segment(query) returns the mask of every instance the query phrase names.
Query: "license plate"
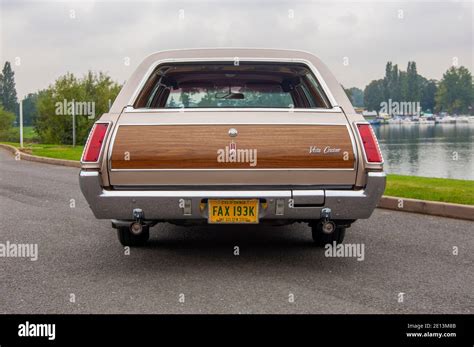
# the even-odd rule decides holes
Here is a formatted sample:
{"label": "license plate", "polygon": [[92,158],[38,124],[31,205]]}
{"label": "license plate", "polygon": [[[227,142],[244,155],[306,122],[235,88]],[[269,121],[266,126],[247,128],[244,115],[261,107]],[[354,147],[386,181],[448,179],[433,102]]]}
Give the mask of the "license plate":
{"label": "license plate", "polygon": [[259,222],[258,217],[259,199],[254,199],[238,200],[230,199],[228,200],[208,200],[208,223],[234,224],[249,223],[257,224]]}

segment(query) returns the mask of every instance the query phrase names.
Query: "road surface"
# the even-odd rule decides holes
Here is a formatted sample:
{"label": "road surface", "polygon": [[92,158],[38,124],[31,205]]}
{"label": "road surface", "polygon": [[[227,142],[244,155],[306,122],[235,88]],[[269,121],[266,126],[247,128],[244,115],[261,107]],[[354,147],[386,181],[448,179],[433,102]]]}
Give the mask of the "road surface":
{"label": "road surface", "polygon": [[[130,254],[125,253],[108,221],[95,219],[80,191],[78,184],[78,169],[16,160],[11,154],[0,148],[0,242],[38,244],[38,259],[7,257],[0,258],[0,313],[474,313],[474,222],[377,209],[369,220],[358,221],[347,231],[345,243],[364,244],[364,259],[360,261],[353,257],[326,257],[324,249],[315,248],[312,244],[310,230],[304,223],[281,227],[213,226],[185,228],[161,223],[151,230],[151,240],[145,248],[132,248]],[[234,255],[235,246],[239,246],[240,254]]]}

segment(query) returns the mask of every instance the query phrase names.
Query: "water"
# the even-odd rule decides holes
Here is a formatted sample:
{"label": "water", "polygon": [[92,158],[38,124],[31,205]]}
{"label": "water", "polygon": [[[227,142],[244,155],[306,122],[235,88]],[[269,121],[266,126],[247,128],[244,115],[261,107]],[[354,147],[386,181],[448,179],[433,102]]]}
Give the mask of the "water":
{"label": "water", "polygon": [[406,125],[388,124],[373,127],[379,141],[385,162],[385,170],[389,173],[429,177],[452,178],[474,180],[474,123],[459,123],[455,124],[415,125],[410,124]]}

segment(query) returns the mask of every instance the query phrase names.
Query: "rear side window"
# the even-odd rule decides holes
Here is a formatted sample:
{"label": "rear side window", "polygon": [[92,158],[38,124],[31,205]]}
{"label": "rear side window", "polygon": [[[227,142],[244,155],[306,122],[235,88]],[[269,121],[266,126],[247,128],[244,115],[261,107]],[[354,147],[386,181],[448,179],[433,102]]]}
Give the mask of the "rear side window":
{"label": "rear side window", "polygon": [[330,108],[330,104],[319,83],[311,71],[306,65],[299,63],[262,63],[240,62],[239,66],[231,62],[221,63],[177,63],[160,65],[153,73],[139,94],[134,106],[136,108],[166,109],[187,108]]}

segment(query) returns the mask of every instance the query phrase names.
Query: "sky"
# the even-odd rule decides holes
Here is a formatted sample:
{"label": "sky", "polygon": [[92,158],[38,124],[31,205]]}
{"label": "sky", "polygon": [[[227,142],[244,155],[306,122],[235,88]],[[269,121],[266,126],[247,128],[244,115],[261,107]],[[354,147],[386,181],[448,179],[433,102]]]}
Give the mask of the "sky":
{"label": "sky", "polygon": [[416,61],[419,74],[429,78],[439,79],[451,65],[463,65],[473,71],[474,44],[473,1],[467,1],[320,1],[250,1],[244,0],[176,1],[37,1],[0,0],[0,65],[7,61],[12,62],[19,97],[49,86],[59,77],[69,71],[80,76],[89,70],[106,72],[116,81],[123,84],[137,65],[149,54],[166,49],[212,47],[246,47],[299,49],[311,52],[321,58],[346,88],[355,86],[363,89],[371,80],[383,77],[386,62],[391,61],[406,71],[407,61]]}

